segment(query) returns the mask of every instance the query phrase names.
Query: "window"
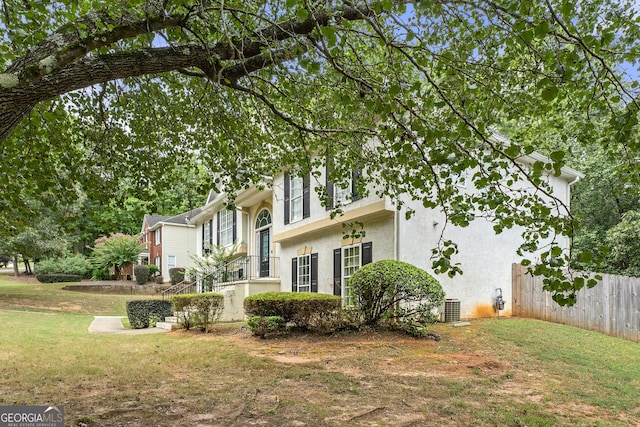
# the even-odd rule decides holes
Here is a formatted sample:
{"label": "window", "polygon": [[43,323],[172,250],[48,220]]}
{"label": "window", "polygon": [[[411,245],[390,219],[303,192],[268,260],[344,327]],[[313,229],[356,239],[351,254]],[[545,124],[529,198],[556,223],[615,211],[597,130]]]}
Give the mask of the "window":
{"label": "window", "polygon": [[229,210],[223,210],[218,213],[219,229],[219,240],[218,244],[224,247],[232,245],[234,242],[234,217],[235,211]]}
{"label": "window", "polygon": [[284,179],[284,223],[289,224],[310,216],[310,178],[308,173],[305,178],[299,177],[295,177],[285,174]]}
{"label": "window", "polygon": [[353,302],[352,297],[349,287],[349,279],[361,265],[360,249],[361,249],[360,245],[349,247],[343,248],[342,255],[342,279],[345,286],[343,287],[342,296],[345,304],[350,306]]}
{"label": "window", "polygon": [[311,276],[311,270],[310,255],[306,255],[298,257],[297,274],[297,292],[310,292]]}
{"label": "window", "polygon": [[156,229],[154,233],[155,243],[155,245],[160,245],[161,243],[161,229]]}
{"label": "window", "polygon": [[208,254],[211,249],[211,245],[213,244],[212,225],[212,219],[203,224],[202,241],[203,242],[202,247],[202,254]]}
{"label": "window", "polygon": [[331,166],[328,165],[326,169],[326,185],[327,195],[329,198],[326,210],[330,210],[337,206],[345,205],[360,199],[360,196],[356,190],[356,185],[360,180],[358,177],[362,174],[361,170],[352,171],[350,176],[345,183],[341,185],[335,184],[329,179],[331,172]]}
{"label": "window", "polygon": [[317,252],[312,254],[307,254],[292,258],[292,292],[318,292],[317,280],[318,270],[318,256]]}
{"label": "window", "polygon": [[350,179],[348,183],[343,187],[335,184],[334,189],[333,199],[335,205],[345,205],[351,202],[352,198],[351,199],[352,193],[352,180]]}
{"label": "window", "polygon": [[167,260],[167,265],[168,269],[175,268],[176,266],[176,256],[174,255],[168,255]]}
{"label": "window", "polygon": [[162,271],[161,264],[161,257],[156,255],[154,263],[158,268],[161,272]]}
{"label": "window", "polygon": [[294,222],[303,219],[303,179],[300,177],[295,177],[291,179],[290,206],[290,222]]}
{"label": "window", "polygon": [[341,296],[345,305],[352,305],[352,299],[348,287],[348,281],[355,271],[362,266],[372,262],[372,241],[360,244],[340,248],[333,250],[333,259],[334,266],[333,271],[334,283],[334,295]]}
{"label": "window", "polygon": [[264,209],[258,214],[256,221],[255,228],[257,230],[258,230],[271,224],[271,216],[268,210]]}

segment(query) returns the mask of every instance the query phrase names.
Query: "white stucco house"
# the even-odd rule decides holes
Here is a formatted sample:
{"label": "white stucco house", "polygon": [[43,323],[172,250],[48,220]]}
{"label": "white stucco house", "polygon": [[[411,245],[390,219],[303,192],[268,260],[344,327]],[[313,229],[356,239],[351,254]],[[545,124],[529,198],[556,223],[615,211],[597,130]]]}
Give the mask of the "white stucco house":
{"label": "white stucco house", "polygon": [[[497,294],[501,291],[506,305],[499,315],[511,315],[511,299],[512,264],[521,260],[516,251],[521,242],[520,230],[513,228],[496,235],[491,223],[478,218],[463,228],[448,225],[443,233],[444,216],[440,211],[424,208],[419,202],[405,201],[407,205],[415,210],[415,214],[409,221],[389,198],[376,196],[373,190],[364,198],[355,193],[355,185],[340,189],[326,181],[326,171],[319,170],[312,185],[307,179],[280,174],[263,190],[253,187],[238,194],[233,211],[226,209],[226,195],[212,194],[202,212],[191,218],[190,225],[197,227],[195,252],[205,256],[209,243],[231,248],[234,242],[238,243],[237,258],[230,267],[232,285],[221,287],[226,294],[224,320],[243,319],[242,300],[248,295],[269,291],[315,292],[339,295],[348,303],[348,279],[360,266],[377,260],[394,259],[411,263],[431,273],[431,250],[442,236],[457,243],[459,250],[455,260],[461,263],[464,274],[451,278],[445,275],[437,275],[448,298],[459,300],[460,318],[488,317],[497,315],[495,304]],[[568,206],[570,199],[570,186],[582,176],[577,171],[564,167],[559,176],[548,175],[548,181],[556,197]],[[343,201],[343,214],[332,219],[330,209],[324,206],[312,187],[325,182],[330,197]],[[363,223],[366,234],[361,238],[344,238],[343,223]],[[519,160],[524,164],[545,159],[535,153]],[[470,187],[464,191],[476,191]]]}

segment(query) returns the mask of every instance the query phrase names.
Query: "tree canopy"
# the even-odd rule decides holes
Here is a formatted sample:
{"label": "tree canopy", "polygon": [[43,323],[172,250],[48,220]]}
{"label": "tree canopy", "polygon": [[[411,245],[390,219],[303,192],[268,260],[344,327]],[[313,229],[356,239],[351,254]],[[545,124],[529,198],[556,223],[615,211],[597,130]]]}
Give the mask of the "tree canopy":
{"label": "tree canopy", "polygon": [[[540,139],[556,139],[582,145],[595,144],[626,173],[632,186],[638,181],[638,83],[625,74],[637,67],[640,27],[633,2],[547,0],[439,1],[399,0],[360,1],[268,0],[262,2],[173,0],[39,2],[8,0],[2,2],[0,52],[0,168],[3,211],[27,210],[22,197],[53,190],[62,199],[76,200],[78,190],[107,201],[125,178],[142,194],[167,185],[181,168],[204,167],[214,188],[231,192],[288,168],[303,173],[318,166],[320,152],[332,155],[334,180],[346,179],[354,168],[364,169],[379,191],[400,203],[410,198],[445,212],[448,224],[463,226],[480,216],[493,222],[497,231],[517,226],[523,229],[522,256],[543,244],[548,246],[540,262],[559,303],[567,302],[585,280],[567,281],[557,274],[571,255],[560,250],[561,236],[572,236],[574,223],[567,206],[552,195],[543,175],[558,172],[566,160],[566,148],[546,152],[550,162],[537,161],[530,170],[516,160],[544,146]],[[445,242],[434,252],[436,272],[458,273],[453,243]],[[467,180],[482,191],[480,196],[463,193],[450,177],[474,170]],[[544,132],[511,132],[512,142],[490,138],[495,129],[536,129]],[[533,191],[515,191],[517,181],[525,181]]]}

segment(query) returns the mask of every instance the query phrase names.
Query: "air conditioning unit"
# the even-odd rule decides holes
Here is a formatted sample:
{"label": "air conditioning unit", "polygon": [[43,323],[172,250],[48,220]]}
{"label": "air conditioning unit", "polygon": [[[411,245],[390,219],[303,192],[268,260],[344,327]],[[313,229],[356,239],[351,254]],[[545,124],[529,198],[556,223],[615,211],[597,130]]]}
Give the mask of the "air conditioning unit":
{"label": "air conditioning unit", "polygon": [[456,299],[446,299],[444,309],[444,322],[447,323],[460,322],[460,301]]}

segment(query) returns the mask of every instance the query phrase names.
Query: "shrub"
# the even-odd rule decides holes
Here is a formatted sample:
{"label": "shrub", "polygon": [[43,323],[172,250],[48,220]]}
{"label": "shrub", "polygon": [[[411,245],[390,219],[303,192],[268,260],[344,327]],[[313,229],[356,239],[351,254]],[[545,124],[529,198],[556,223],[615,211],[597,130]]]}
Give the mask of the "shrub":
{"label": "shrub", "polygon": [[50,274],[36,274],[37,280],[42,283],[52,283],[73,282],[79,282],[83,279],[80,275],[57,273],[52,273]]}
{"label": "shrub", "polygon": [[174,285],[178,283],[183,281],[185,276],[185,269],[182,267],[177,267],[169,269],[169,273],[171,284],[172,285]]}
{"label": "shrub", "polygon": [[309,331],[317,334],[328,335],[338,332],[347,331],[354,331],[360,329],[362,322],[360,314],[355,310],[349,307],[342,307],[337,310],[327,313],[315,315],[310,318],[308,327]]}
{"label": "shrub", "polygon": [[282,335],[287,333],[286,322],[281,316],[252,316],[247,321],[247,325],[253,334],[261,338],[266,338],[267,336]]}
{"label": "shrub", "polygon": [[89,278],[91,272],[89,264],[83,255],[79,254],[77,255],[56,259],[47,259],[40,261],[36,264],[36,274],[67,274],[78,275],[84,278]]}
{"label": "shrub", "polygon": [[249,316],[279,316],[283,318],[286,323],[290,322],[302,329],[308,329],[315,319],[319,317],[327,316],[341,307],[341,298],[337,296],[322,294],[312,293],[269,292],[269,293],[258,294],[245,298],[244,303],[245,313]]}
{"label": "shrub", "polygon": [[160,274],[160,272],[159,267],[154,264],[150,264],[148,265],[149,269],[149,273],[150,277],[155,277],[155,276]]}
{"label": "shrub", "polygon": [[217,320],[223,308],[224,303],[224,299],[223,295],[215,293],[200,293],[196,294],[187,294],[175,295],[172,300],[174,309],[178,314],[180,322],[186,330],[198,324],[204,332],[208,333],[212,324]]}
{"label": "shrub", "polygon": [[390,260],[384,260],[368,264],[358,269],[351,277],[349,283],[349,288],[352,295],[355,308],[361,313],[366,324],[374,324],[383,319],[391,319],[399,321],[412,321],[424,324],[435,321],[433,309],[444,303],[444,293],[438,281],[425,271],[405,262]]}
{"label": "shrub", "polygon": [[141,285],[142,285],[146,284],[149,279],[149,274],[150,270],[148,266],[146,265],[138,265],[134,266],[134,274],[137,282]]}
{"label": "shrub", "polygon": [[96,239],[92,254],[94,270],[103,271],[114,267],[117,280],[124,278],[126,266],[136,263],[140,254],[146,250],[145,246],[139,243],[136,237],[122,234],[117,234],[107,237],[101,237]]}
{"label": "shrub", "polygon": [[152,322],[154,326],[157,321],[173,315],[171,301],[159,300],[135,300],[126,302],[127,314],[131,327],[135,329],[145,328],[149,327]]}
{"label": "shrub", "polygon": [[155,276],[155,280],[156,284],[163,284],[164,282],[164,277],[160,275],[159,276]]}

